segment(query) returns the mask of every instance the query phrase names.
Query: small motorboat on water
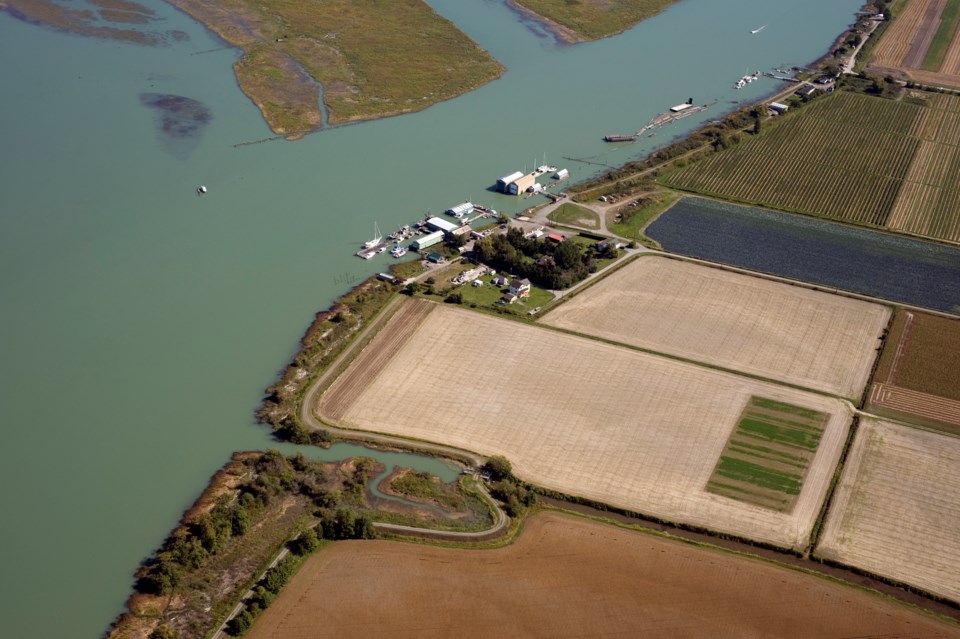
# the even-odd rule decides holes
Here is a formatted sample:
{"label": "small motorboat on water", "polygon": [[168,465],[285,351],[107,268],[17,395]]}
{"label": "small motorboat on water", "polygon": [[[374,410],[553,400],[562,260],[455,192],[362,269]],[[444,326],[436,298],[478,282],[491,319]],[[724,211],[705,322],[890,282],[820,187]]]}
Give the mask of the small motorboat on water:
{"label": "small motorboat on water", "polygon": [[197,193],[201,195],[206,194],[208,191],[207,187],[203,185],[200,185],[197,189]]}

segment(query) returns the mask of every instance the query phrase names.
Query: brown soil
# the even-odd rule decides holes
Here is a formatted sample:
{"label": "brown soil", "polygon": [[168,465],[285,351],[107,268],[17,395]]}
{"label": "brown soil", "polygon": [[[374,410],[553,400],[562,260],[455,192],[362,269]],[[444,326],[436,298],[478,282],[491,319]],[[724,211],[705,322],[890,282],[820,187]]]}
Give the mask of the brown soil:
{"label": "brown soil", "polygon": [[819,578],[754,559],[723,553],[551,512],[533,517],[515,544],[498,550],[470,551],[386,542],[339,542],[313,556],[246,636],[252,639],[316,637],[366,637],[533,636],[556,637],[659,636],[682,637],[960,637],[960,627],[939,622],[889,600]]}
{"label": "brown soil", "polygon": [[960,320],[946,318],[929,314],[913,312],[913,317],[906,335],[906,340],[899,357],[894,364],[893,378],[889,381],[898,386],[955,400],[960,400],[960,384],[956,375],[960,368]]}

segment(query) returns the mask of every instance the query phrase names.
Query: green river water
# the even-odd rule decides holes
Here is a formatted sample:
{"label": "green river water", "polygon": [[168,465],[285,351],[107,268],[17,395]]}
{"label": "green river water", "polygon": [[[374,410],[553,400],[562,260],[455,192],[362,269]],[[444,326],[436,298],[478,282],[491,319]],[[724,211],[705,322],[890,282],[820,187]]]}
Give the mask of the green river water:
{"label": "green river water", "polygon": [[[2,636],[29,638],[96,637],[121,610],[138,563],[154,549],[232,451],[273,445],[252,417],[264,389],[289,360],[313,314],[358,280],[386,266],[389,256],[365,262],[352,256],[377,221],[385,231],[467,199],[513,213],[535,202],[495,196],[486,189],[502,175],[546,162],[570,169],[574,181],[592,175],[598,166],[561,159],[565,156],[614,165],[640,155],[743,101],[759,98],[777,87],[767,78],[736,92],[731,85],[747,71],[810,62],[823,53],[859,7],[857,1],[686,0],[617,38],[571,47],[559,46],[535,25],[524,22],[500,0],[429,0],[505,65],[508,73],[479,90],[416,114],[327,130],[295,143],[278,142],[234,147],[272,134],[236,86],[229,68],[238,55],[193,21],[156,0],[147,0],[170,28],[186,31],[190,40],[164,48],[149,48],[52,32],[0,14],[0,339],[0,403],[3,409],[4,462],[0,467],[4,515],[0,538]],[[144,91],[184,95],[206,104],[214,117],[200,139],[170,143],[158,135],[153,113],[138,102]],[[671,125],[640,144],[608,145],[603,134],[629,132],[686,98],[717,104],[705,113]],[[204,198],[194,193],[200,182],[211,190]],[[749,29],[770,25],[756,36]]]}

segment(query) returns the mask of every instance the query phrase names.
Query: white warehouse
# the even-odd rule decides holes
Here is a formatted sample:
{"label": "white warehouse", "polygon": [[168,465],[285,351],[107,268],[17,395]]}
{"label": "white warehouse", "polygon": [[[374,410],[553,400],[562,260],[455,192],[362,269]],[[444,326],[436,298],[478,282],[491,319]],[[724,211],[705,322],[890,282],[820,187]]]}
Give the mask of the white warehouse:
{"label": "white warehouse", "polygon": [[448,209],[444,213],[459,219],[471,213],[475,210],[473,203],[469,202],[464,202]]}

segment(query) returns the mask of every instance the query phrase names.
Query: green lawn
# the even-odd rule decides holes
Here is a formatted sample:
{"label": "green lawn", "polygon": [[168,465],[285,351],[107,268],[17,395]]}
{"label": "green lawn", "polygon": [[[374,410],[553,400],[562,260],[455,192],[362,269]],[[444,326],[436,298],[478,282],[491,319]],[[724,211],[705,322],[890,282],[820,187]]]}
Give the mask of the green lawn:
{"label": "green lawn", "polygon": [[599,216],[595,212],[573,203],[567,202],[558,207],[546,217],[550,220],[560,224],[577,226],[594,229],[600,229],[600,223]]}
{"label": "green lawn", "polygon": [[621,221],[615,221],[617,212],[611,210],[607,214],[607,228],[613,233],[621,237],[632,239],[641,239],[645,237],[643,231],[646,226],[664,211],[674,204],[679,197],[678,193],[671,191],[660,191],[645,195],[643,203],[633,208],[626,206],[621,214]]}
{"label": "green lawn", "polygon": [[554,299],[553,294],[543,289],[536,287],[531,287],[530,297],[518,299],[513,305],[499,304],[499,300],[508,292],[508,287],[497,287],[489,284],[491,277],[487,275],[480,279],[484,283],[482,287],[476,287],[471,284],[466,284],[456,289],[462,296],[462,304],[469,307],[496,309],[500,312],[510,313],[518,315],[525,315],[531,310],[538,307],[543,307]]}

